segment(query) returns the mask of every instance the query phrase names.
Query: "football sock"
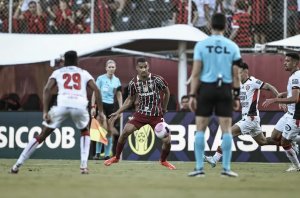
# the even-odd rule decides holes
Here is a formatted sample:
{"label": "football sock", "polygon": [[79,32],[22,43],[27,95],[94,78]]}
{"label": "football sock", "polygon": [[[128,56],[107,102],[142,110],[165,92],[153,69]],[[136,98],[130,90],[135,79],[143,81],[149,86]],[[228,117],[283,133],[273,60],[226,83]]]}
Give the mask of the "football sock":
{"label": "football sock", "polygon": [[26,160],[29,158],[36,149],[39,144],[38,140],[35,138],[34,138],[30,140],[19,157],[15,165],[15,166],[20,167],[25,161]]}
{"label": "football sock", "polygon": [[162,146],[161,156],[160,157],[160,161],[164,162],[165,161],[166,161],[168,155],[169,155],[171,147],[171,144],[167,144],[165,142]]}
{"label": "football sock", "polygon": [[105,155],[103,156],[107,157],[105,156],[110,156],[110,155],[112,148],[112,136],[107,138],[108,140],[108,144],[104,146],[104,149]]}
{"label": "football sock", "polygon": [[82,135],[84,136],[81,136],[80,141],[81,158],[81,163],[80,167],[83,168],[87,168],[87,163],[89,154],[90,146],[90,136],[86,135]]}
{"label": "football sock", "polygon": [[284,147],[284,150],[286,154],[286,155],[288,158],[296,168],[300,168],[300,165],[295,151],[293,150],[295,149],[289,148],[286,150]]}
{"label": "football sock", "polygon": [[96,142],[96,154],[99,154],[99,157],[102,149],[102,143],[100,142]]}
{"label": "football sock", "polygon": [[295,139],[293,140],[298,144],[300,144],[300,135],[297,135]]}
{"label": "football sock", "polygon": [[118,142],[116,148],[116,158],[119,159],[120,159],[120,156],[122,152],[123,148],[125,144],[126,143],[122,143]]}
{"label": "football sock", "polygon": [[222,156],[222,154],[218,152],[215,152],[214,157],[213,155],[213,160],[214,158],[215,162],[219,162]]}
{"label": "football sock", "polygon": [[203,165],[204,157],[203,159],[205,146],[204,131],[196,131],[195,138],[195,146],[194,151],[196,163],[196,169],[199,170],[203,169]]}
{"label": "football sock", "polygon": [[226,170],[230,170],[231,157],[232,153],[231,149],[232,147],[232,135],[230,133],[226,132],[223,134],[222,147],[223,157],[222,164],[224,169]]}

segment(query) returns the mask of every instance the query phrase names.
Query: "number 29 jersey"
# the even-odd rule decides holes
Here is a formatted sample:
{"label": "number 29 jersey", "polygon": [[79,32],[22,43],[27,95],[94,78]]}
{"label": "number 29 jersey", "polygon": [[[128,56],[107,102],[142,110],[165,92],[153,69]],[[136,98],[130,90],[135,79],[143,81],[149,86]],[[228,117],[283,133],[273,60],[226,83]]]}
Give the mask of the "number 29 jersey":
{"label": "number 29 jersey", "polygon": [[240,91],[240,101],[242,109],[242,115],[245,116],[245,115],[252,116],[259,116],[259,112],[257,106],[258,108],[258,103],[260,95],[260,90],[263,86],[264,84],[265,83],[260,80],[252,76],[250,76],[245,82],[241,84]]}
{"label": "number 29 jersey", "polygon": [[57,86],[58,87],[57,106],[71,107],[73,108],[86,109],[88,104],[87,95],[87,84],[90,80],[94,80],[94,79],[87,71],[75,66],[68,66],[55,70],[49,78],[50,79],[52,78],[56,80]]}

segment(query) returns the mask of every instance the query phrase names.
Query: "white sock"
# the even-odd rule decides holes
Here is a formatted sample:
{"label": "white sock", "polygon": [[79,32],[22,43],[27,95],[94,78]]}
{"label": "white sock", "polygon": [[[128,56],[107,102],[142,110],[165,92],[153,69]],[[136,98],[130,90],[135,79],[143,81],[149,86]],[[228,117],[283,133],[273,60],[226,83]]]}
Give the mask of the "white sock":
{"label": "white sock", "polygon": [[39,143],[36,138],[34,138],[30,140],[19,157],[15,165],[14,164],[14,169],[19,168],[25,161],[26,160],[29,158],[36,149],[39,144]]}
{"label": "white sock", "polygon": [[89,154],[90,146],[90,136],[88,136],[84,135],[86,136],[81,136],[80,141],[81,158],[81,163],[80,168],[87,168],[87,163]]}
{"label": "white sock", "polygon": [[213,160],[214,158],[215,162],[219,162],[222,156],[222,154],[218,152],[215,152],[214,157],[213,155]]}
{"label": "white sock", "polygon": [[295,151],[291,148],[287,150],[285,150],[286,155],[288,158],[296,168],[300,168],[300,165]]}

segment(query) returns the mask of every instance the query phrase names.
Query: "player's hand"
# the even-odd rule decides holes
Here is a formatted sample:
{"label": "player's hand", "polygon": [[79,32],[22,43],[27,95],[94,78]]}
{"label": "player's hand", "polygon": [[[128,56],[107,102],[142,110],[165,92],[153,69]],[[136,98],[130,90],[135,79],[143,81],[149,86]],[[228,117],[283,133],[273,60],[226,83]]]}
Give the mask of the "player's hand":
{"label": "player's hand", "polygon": [[239,100],[233,100],[233,109],[234,111],[238,111],[240,108],[240,104]]}
{"label": "player's hand", "polygon": [[51,121],[51,119],[48,113],[43,113],[43,119],[46,123],[50,123]]}
{"label": "player's hand", "polygon": [[190,97],[189,100],[189,107],[191,111],[191,112],[195,112],[197,107],[197,101],[195,97]]}
{"label": "player's hand", "polygon": [[104,111],[99,111],[98,114],[97,119],[101,122],[105,121],[106,119],[106,117],[104,113],[102,112]]}
{"label": "player's hand", "polygon": [[275,102],[276,102],[276,98],[270,98],[272,99],[267,99],[263,102],[262,106],[265,107],[267,107]]}
{"label": "player's hand", "polygon": [[120,115],[118,112],[115,112],[113,113],[108,116],[110,121],[116,120]]}
{"label": "player's hand", "polygon": [[279,104],[279,109],[281,109],[285,112],[287,112],[288,108],[287,110],[287,105],[285,104]]}

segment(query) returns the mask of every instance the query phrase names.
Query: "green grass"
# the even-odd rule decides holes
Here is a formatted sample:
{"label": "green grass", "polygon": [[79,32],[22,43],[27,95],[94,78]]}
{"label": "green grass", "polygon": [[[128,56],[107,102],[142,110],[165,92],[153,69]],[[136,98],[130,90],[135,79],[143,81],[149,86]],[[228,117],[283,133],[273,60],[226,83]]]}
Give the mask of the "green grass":
{"label": "green grass", "polygon": [[159,165],[158,162],[149,162],[123,161],[110,167],[105,167],[102,161],[89,161],[90,175],[81,175],[79,172],[79,161],[75,160],[28,160],[17,175],[8,174],[9,169],[16,160],[8,159],[0,159],[0,198],[30,198],[34,197],[53,198],[93,198],[91,197],[104,198],[108,197],[121,198],[157,198],[161,197],[168,198],[182,198],[199,197],[204,198],[209,197],[232,198],[237,197],[241,198],[280,197],[299,197],[300,191],[300,172],[286,173],[284,171],[289,165],[285,163],[274,164],[268,163],[232,163],[232,169],[241,175],[237,178],[224,178],[220,177],[220,165],[213,169],[207,163],[205,168],[206,174],[206,178],[188,178],[186,174],[194,168],[194,162],[173,162],[177,166],[177,170],[171,171]]}

